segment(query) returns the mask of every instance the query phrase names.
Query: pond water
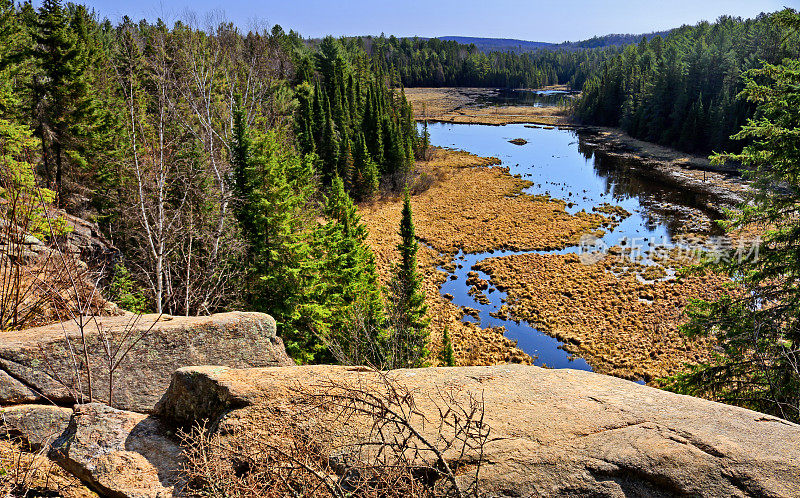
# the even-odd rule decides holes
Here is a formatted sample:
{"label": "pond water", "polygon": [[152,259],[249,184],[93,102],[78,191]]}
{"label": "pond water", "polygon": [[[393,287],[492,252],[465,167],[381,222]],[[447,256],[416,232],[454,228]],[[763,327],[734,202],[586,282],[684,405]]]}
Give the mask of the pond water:
{"label": "pond water", "polygon": [[[702,195],[686,191],[643,169],[634,161],[625,161],[595,152],[576,131],[527,127],[520,124],[496,126],[441,123],[428,126],[432,145],[466,150],[480,156],[493,156],[499,158],[512,174],[534,182],[525,192],[531,194],[544,194],[567,201],[567,212],[589,211],[606,203],[622,207],[631,214],[612,230],[608,230],[600,242],[606,246],[640,244],[646,248],[649,244],[668,245],[686,220],[686,212],[701,213],[713,219],[719,218],[718,213],[709,212]],[[503,304],[506,294],[496,289],[484,293],[491,303],[483,306],[468,294],[467,275],[473,265],[484,259],[519,253],[496,251],[488,253],[456,255],[455,262],[462,267],[454,271],[455,279],[447,279],[440,292],[452,294],[454,304],[478,310],[478,319],[466,315],[465,321],[473,321],[483,327],[506,326],[506,336],[517,341],[520,348],[535,358],[535,364],[558,368],[592,369],[587,362],[564,351],[560,342],[524,322],[519,323],[490,316]],[[572,246],[556,251],[536,251],[540,253],[576,253],[586,248]],[[519,146],[508,142],[516,137],[526,140],[527,144]],[[478,272],[481,278],[489,280],[488,275]]]}
{"label": "pond water", "polygon": [[482,95],[476,99],[476,103],[480,106],[503,106],[507,105],[541,107],[550,107],[566,105],[579,93],[574,91],[554,90],[501,89],[496,89],[492,95]]}

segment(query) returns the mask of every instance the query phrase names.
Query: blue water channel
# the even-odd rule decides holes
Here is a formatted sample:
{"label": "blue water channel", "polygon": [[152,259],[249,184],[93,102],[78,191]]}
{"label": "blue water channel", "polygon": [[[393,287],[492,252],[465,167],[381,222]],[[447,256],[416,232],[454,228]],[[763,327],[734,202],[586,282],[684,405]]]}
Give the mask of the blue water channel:
{"label": "blue water channel", "polygon": [[[705,199],[700,194],[686,191],[630,160],[623,160],[594,151],[591,141],[572,130],[548,129],[517,124],[497,126],[442,123],[428,126],[432,145],[465,150],[480,156],[493,156],[499,158],[512,174],[534,182],[525,192],[531,194],[544,194],[567,201],[567,212],[574,213],[584,210],[588,212],[605,203],[621,206],[631,214],[612,230],[608,230],[601,242],[608,247],[636,241],[643,246],[669,244],[684,220],[673,210],[663,206],[680,206],[702,211],[710,217],[717,218],[719,214],[707,212]],[[487,305],[481,304],[468,294],[467,275],[473,266],[484,259],[523,253],[507,251],[495,251],[487,253],[469,254],[460,253],[455,256],[456,269],[442,286],[441,293],[453,295],[453,304],[477,309],[479,318],[465,316],[464,320],[477,323],[482,327],[505,326],[506,336],[517,341],[518,347],[533,357],[536,365],[557,368],[592,369],[584,359],[575,357],[561,348],[562,343],[527,323],[501,319],[489,315],[502,306],[507,294],[492,287],[484,293],[491,303]],[[581,251],[580,247],[575,246],[556,251],[533,251],[538,253],[561,254]],[[508,142],[516,137],[526,140],[527,144],[519,146]],[[489,281],[489,275],[477,271],[481,278]]]}

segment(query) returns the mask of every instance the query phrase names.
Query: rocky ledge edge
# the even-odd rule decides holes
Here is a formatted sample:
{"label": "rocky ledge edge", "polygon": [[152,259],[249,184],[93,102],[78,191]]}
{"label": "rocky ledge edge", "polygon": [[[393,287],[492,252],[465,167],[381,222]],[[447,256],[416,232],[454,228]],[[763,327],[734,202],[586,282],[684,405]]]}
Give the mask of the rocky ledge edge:
{"label": "rocky ledge edge", "polygon": [[[182,496],[184,485],[182,449],[176,441],[175,429],[204,421],[219,434],[231,433],[232,426],[267,427],[270,419],[290,412],[298,401],[297,388],[312,391],[334,384],[381,390],[388,380],[412,392],[419,413],[433,420],[438,415],[436,399],[444,391],[457,393],[456,398],[483,399],[484,421],[491,429],[492,441],[483,448],[480,488],[483,496],[558,496],[563,494],[605,496],[796,496],[800,471],[800,426],[780,419],[744,409],[662,391],[617,378],[575,370],[553,370],[519,364],[484,367],[429,368],[392,371],[382,374],[361,368],[334,366],[280,367],[238,369],[218,366],[183,367],[173,374],[169,387],[150,416],[94,404],[76,406],[64,431],[50,442],[50,457],[97,492],[109,497]],[[64,409],[50,410],[35,427],[41,436],[66,421]],[[436,439],[436,423],[421,426],[421,436]],[[452,458],[474,463],[475,456],[468,453]],[[13,407],[19,418],[34,419],[29,411],[22,418],[23,407]]]}

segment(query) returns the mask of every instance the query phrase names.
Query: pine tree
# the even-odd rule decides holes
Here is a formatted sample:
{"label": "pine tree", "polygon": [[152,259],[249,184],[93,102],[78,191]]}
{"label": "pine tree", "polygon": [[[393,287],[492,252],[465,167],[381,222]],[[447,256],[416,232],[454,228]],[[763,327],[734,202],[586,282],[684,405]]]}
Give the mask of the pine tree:
{"label": "pine tree", "polygon": [[69,167],[85,167],[87,151],[99,139],[96,135],[101,127],[100,117],[88,83],[85,65],[89,59],[84,52],[89,48],[81,46],[69,23],[69,19],[59,0],[44,0],[39,12],[32,55],[39,68],[32,80],[34,130],[41,143],[44,167],[49,185],[56,187],[60,204],[65,201],[63,192],[64,174]]}
{"label": "pine tree", "polygon": [[415,234],[409,193],[406,189],[404,200],[399,234],[402,242],[398,245],[401,260],[395,265],[388,292],[391,326],[389,345],[390,364],[392,368],[410,368],[422,366],[427,358],[428,326],[429,320],[426,315],[427,311],[421,277],[418,272],[416,255],[419,247]]}

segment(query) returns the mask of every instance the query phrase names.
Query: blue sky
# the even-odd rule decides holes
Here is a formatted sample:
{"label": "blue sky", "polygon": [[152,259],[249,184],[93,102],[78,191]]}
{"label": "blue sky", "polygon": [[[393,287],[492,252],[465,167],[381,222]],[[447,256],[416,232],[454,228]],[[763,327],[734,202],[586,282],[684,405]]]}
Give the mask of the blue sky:
{"label": "blue sky", "polygon": [[800,0],[612,0],[600,1],[578,0],[442,0],[397,0],[386,2],[371,0],[293,0],[287,1],[265,0],[83,0],[85,4],[115,22],[125,14],[135,19],[146,18],[151,20],[161,17],[170,22],[182,17],[187,9],[196,12],[201,19],[211,11],[247,30],[253,23],[280,24],[287,30],[294,29],[304,36],[378,34],[427,37],[453,35],[509,38],[553,42],[584,39],[592,36],[613,33],[641,33],[655,31],[706,20],[712,21],[722,14],[751,17],[761,12],[771,12],[787,6],[798,9]]}

